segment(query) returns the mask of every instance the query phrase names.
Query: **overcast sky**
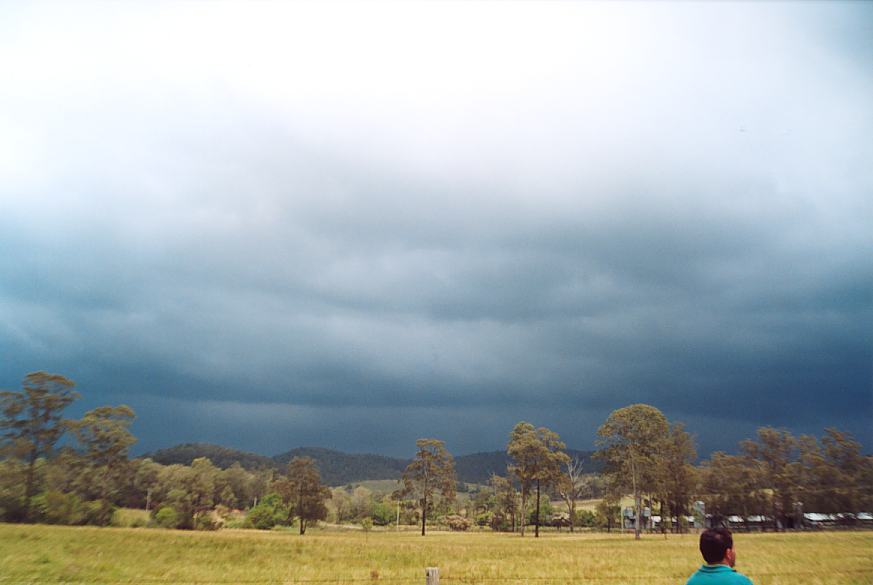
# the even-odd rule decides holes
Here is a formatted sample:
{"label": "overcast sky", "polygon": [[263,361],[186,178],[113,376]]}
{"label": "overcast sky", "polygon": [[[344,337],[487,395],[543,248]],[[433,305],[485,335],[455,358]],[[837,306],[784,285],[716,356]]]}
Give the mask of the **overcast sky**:
{"label": "overcast sky", "polygon": [[555,429],[573,448],[591,448],[599,425],[612,410],[638,401],[653,404],[697,434],[701,451],[730,450],[762,424],[819,434],[826,425],[846,429],[873,449],[873,11],[871,3],[430,3],[132,2],[99,4],[7,2],[0,7],[0,387],[17,388],[26,372],[44,369],[74,378],[83,396],[73,414],[101,404],[127,403],[136,410],[137,453],[186,441],[208,441],[272,455],[302,444],[410,456],[418,436],[441,437],[455,454],[503,448],[513,423],[523,419]]}

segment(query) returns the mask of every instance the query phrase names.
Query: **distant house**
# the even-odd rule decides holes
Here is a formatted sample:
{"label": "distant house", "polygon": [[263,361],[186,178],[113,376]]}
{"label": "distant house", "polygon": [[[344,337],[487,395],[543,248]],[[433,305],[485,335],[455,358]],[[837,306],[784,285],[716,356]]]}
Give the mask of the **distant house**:
{"label": "distant house", "polygon": [[[623,528],[631,530],[635,529],[635,511],[633,507],[625,507],[622,514]],[[642,509],[641,530],[647,530],[651,528],[651,509],[648,507],[643,507]]]}

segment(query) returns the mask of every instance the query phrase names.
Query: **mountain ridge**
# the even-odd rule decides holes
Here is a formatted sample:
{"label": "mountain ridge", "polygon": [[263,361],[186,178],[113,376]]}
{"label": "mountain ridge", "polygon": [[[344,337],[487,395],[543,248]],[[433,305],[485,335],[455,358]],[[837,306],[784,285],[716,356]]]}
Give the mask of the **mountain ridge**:
{"label": "mountain ridge", "polygon": [[[224,469],[236,463],[249,470],[268,469],[282,470],[294,456],[307,456],[315,460],[325,483],[334,487],[367,480],[399,479],[409,460],[372,453],[350,453],[322,447],[297,447],[271,457],[209,443],[182,443],[142,455],[164,465],[175,464],[189,465],[197,457],[207,457],[218,467]],[[508,457],[504,451],[483,451],[454,457],[457,477],[460,482],[481,484],[487,482],[493,472],[505,476]],[[600,471],[600,465],[591,459],[592,451],[565,449],[569,455],[580,459],[586,471]]]}

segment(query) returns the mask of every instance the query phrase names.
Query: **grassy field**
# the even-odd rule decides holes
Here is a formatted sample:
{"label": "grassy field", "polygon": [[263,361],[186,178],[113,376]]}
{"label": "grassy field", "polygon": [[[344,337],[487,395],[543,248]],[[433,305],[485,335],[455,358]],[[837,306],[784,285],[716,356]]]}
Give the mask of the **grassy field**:
{"label": "grassy field", "polygon": [[[348,533],[313,531],[302,537],[287,532],[223,531],[212,533],[119,528],[29,526],[0,524],[0,583],[132,583],[151,584],[174,583],[357,583],[424,584],[424,567],[439,566],[442,585],[457,583],[536,583],[540,584],[603,583],[649,584],[654,583],[682,583],[699,564],[695,536],[647,536],[640,543],[625,535],[548,533],[537,540],[516,535],[485,533],[435,533],[423,538],[412,533],[370,532]],[[738,569],[752,577],[756,585],[803,584],[840,585],[873,583],[873,532],[839,533],[737,535]]]}

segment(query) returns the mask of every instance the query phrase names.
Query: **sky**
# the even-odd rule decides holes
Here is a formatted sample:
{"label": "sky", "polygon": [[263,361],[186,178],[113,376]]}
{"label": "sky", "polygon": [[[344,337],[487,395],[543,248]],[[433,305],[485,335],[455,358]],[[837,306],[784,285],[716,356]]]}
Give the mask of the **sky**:
{"label": "sky", "polygon": [[598,427],[612,410],[637,402],[652,404],[696,435],[699,451],[730,450],[765,424],[818,435],[830,425],[850,432],[873,452],[873,5],[868,3],[274,2],[4,3],[0,6],[0,387],[16,390],[27,372],[45,370],[72,377],[82,395],[70,415],[104,404],[127,403],[136,411],[137,453],[184,442],[207,441],[269,455],[306,445],[408,457],[417,437],[440,437],[455,454],[504,448],[511,427],[521,419],[552,428],[573,448],[593,448]]}

